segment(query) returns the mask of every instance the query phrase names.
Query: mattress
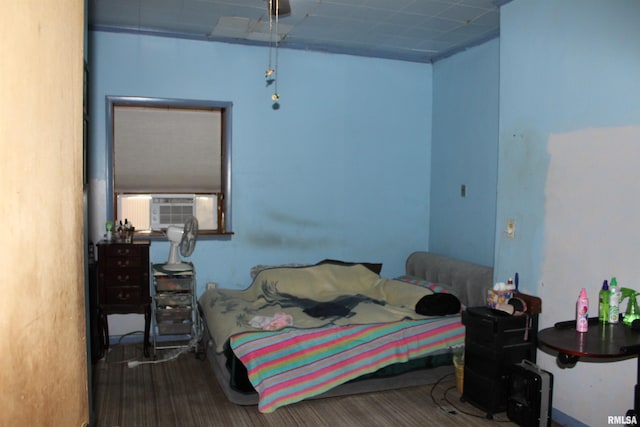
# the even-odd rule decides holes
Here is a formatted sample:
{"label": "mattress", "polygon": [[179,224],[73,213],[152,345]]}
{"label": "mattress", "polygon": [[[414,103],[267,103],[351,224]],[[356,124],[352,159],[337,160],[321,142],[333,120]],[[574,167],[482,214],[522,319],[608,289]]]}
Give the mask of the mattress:
{"label": "mattress", "polygon": [[[464,330],[458,314],[442,317],[424,316],[416,313],[415,304],[421,297],[437,292],[447,292],[446,286],[405,277],[400,280],[385,279],[361,266],[321,266],[317,268],[290,268],[269,270],[258,273],[250,287],[243,291],[220,290],[206,293],[200,300],[207,330],[208,354],[221,385],[232,402],[243,404],[258,404],[260,412],[271,412],[282,406],[304,399],[361,392],[434,382],[444,370],[435,370],[428,375],[415,375],[415,369],[426,372],[440,366],[451,373],[451,350],[464,344]],[[269,316],[279,312],[290,313],[296,324],[279,331],[262,331],[247,326],[256,315]],[[339,303],[346,311],[340,315],[309,316],[313,309],[329,304],[332,309]]]}

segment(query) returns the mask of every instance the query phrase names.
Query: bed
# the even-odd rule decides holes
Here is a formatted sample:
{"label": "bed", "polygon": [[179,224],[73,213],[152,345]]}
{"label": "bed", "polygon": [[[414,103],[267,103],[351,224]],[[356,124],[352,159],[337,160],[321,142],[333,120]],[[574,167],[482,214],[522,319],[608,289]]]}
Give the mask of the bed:
{"label": "bed", "polygon": [[[493,268],[426,252],[414,252],[406,260],[406,275],[391,279],[379,276],[381,264],[351,263],[329,260],[307,266],[262,267],[252,272],[254,279],[246,290],[209,289],[199,299],[199,309],[203,319],[207,358],[224,393],[231,402],[241,405],[258,405],[259,412],[268,413],[300,400],[369,392],[432,383],[453,370],[451,365],[452,353],[464,345],[464,329],[460,317],[460,307],[484,305],[484,291],[492,285]],[[452,300],[460,302],[457,308]]]}

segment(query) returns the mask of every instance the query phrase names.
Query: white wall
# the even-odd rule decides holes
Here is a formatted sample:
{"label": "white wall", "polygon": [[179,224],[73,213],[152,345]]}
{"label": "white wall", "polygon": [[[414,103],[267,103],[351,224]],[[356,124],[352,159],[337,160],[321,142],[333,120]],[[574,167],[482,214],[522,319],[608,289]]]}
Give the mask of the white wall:
{"label": "white wall", "polygon": [[[623,286],[639,288],[638,237],[640,206],[636,198],[640,179],[637,161],[640,157],[640,53],[638,49],[640,37],[640,1],[568,0],[562,1],[514,0],[501,8],[500,127],[498,194],[496,232],[496,277],[503,278],[519,271],[523,289],[543,297],[543,311],[540,321],[543,328],[575,317],[575,302],[581,287],[586,287],[590,298],[590,316],[597,313],[597,293],[603,281],[616,275]],[[556,415],[574,424],[607,425],[607,416],[622,415],[633,405],[633,388],[636,382],[636,360],[603,364],[580,362],[575,368],[562,370],[556,366],[554,355],[539,351],[539,364],[554,374],[554,404]],[[508,218],[516,219],[516,239],[508,239],[503,232]]]}

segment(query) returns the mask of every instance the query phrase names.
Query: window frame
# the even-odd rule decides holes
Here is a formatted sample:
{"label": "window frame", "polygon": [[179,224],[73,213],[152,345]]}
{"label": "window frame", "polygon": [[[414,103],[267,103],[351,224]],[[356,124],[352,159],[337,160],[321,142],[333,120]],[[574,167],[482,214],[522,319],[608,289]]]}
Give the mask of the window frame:
{"label": "window frame", "polygon": [[[107,178],[107,220],[115,220],[117,215],[117,196],[115,192],[114,135],[114,107],[119,106],[158,107],[167,107],[179,109],[220,109],[223,140],[221,142],[222,156],[221,173],[222,183],[221,188],[224,195],[222,202],[222,209],[224,216],[222,227],[217,230],[203,230],[199,231],[199,237],[231,236],[233,232],[232,223],[232,187],[231,183],[232,161],[232,102],[186,99],[126,96],[106,96]],[[142,236],[146,239],[151,238],[166,238],[164,233],[155,231],[149,232],[135,232],[137,237]]]}

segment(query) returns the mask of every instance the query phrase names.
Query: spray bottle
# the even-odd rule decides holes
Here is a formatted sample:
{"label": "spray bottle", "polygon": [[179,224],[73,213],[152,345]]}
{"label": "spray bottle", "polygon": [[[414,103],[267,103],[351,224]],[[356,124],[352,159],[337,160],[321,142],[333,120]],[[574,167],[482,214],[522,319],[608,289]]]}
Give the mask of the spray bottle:
{"label": "spray bottle", "polygon": [[579,332],[588,332],[588,308],[589,304],[585,288],[582,288],[579,295],[578,299],[576,303],[576,330]]}
{"label": "spray bottle", "polygon": [[634,290],[628,288],[622,287],[620,291],[621,295],[620,304],[625,298],[629,298],[626,311],[623,317],[623,323],[628,326],[631,326],[634,320],[640,319],[640,310],[638,306],[636,297],[640,294]]}
{"label": "spray bottle", "polygon": [[604,280],[602,287],[599,293],[599,321],[603,323],[607,323],[609,312],[609,306],[610,294],[607,280]]}
{"label": "spray bottle", "polygon": [[612,277],[610,284],[610,292],[609,311],[608,322],[612,324],[617,324],[619,320],[619,307],[621,296],[617,286],[617,281],[616,277]]}

